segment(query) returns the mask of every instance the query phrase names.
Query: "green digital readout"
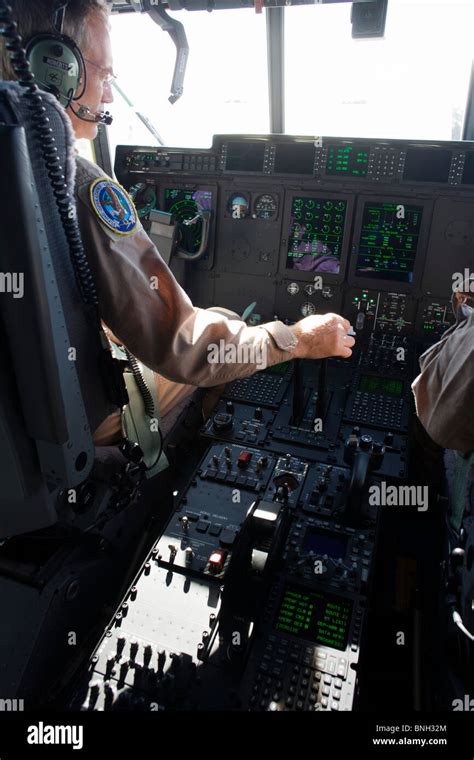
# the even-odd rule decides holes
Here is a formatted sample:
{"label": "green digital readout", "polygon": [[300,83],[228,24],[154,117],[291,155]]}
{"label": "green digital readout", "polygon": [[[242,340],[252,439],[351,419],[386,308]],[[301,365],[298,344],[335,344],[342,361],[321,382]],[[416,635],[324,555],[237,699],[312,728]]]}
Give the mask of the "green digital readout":
{"label": "green digital readout", "polygon": [[398,203],[386,202],[365,203],[362,220],[356,267],[356,276],[407,283],[412,283],[419,240],[422,216],[424,207],[406,204],[402,200]]}
{"label": "green digital readout", "polygon": [[368,169],[370,146],[342,145],[329,145],[327,151],[326,174],[334,176],[343,176],[366,177]]}
{"label": "green digital readout", "polygon": [[203,221],[203,212],[209,212],[212,208],[212,192],[207,189],[198,187],[191,190],[183,188],[166,188],[164,194],[164,211],[172,214],[176,217],[179,226],[180,246],[191,254],[197,253],[201,245]]}
{"label": "green digital readout", "polygon": [[344,228],[346,220],[347,206],[347,200],[340,198],[322,198],[316,197],[294,196],[292,202],[288,240],[287,261],[286,268],[307,272],[322,272],[336,274],[340,272],[340,261],[343,248]]}
{"label": "green digital readout", "polygon": [[341,650],[346,649],[352,610],[352,601],[333,595],[317,591],[308,591],[299,587],[286,585],[274,623],[274,628],[282,633],[291,634],[315,643]]}
{"label": "green digital readout", "polygon": [[403,385],[402,380],[385,378],[366,375],[362,375],[359,382],[358,390],[365,393],[384,395],[396,397],[402,397]]}

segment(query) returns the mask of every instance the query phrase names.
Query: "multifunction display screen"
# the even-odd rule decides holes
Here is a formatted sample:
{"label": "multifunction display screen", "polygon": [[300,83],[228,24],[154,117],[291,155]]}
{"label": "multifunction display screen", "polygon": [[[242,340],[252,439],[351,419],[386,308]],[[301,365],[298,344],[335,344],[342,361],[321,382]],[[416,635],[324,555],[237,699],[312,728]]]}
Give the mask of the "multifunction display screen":
{"label": "multifunction display screen", "polygon": [[368,169],[370,151],[369,146],[341,145],[329,145],[327,151],[327,158],[325,171],[327,175],[346,177],[366,177]]}
{"label": "multifunction display screen", "polygon": [[407,148],[403,176],[403,180],[410,181],[420,181],[440,183],[445,183],[448,181],[452,155],[452,151],[448,150],[442,150],[438,148]]}
{"label": "multifunction display screen", "polygon": [[347,201],[343,200],[314,197],[294,197],[292,201],[288,238],[287,261],[287,268],[304,272],[323,272],[335,274],[339,273],[345,222],[347,213]]}
{"label": "multifunction display screen", "polygon": [[362,375],[359,382],[358,390],[364,393],[376,394],[390,396],[399,398],[402,396],[403,388],[403,382],[400,380],[366,375]]}
{"label": "multifunction display screen", "polygon": [[353,602],[338,596],[317,591],[309,591],[296,586],[286,585],[274,623],[274,628],[282,633],[294,635],[317,644],[344,650],[347,645]]}
{"label": "multifunction display screen", "polygon": [[462,184],[474,184],[474,151],[466,154],[464,163],[462,179]]}
{"label": "multifunction display screen", "polygon": [[292,144],[278,144],[276,148],[276,152],[274,168],[274,173],[289,174],[305,174],[312,175],[314,170],[315,154],[315,148],[313,143],[294,143]]}
{"label": "multifunction display screen", "polygon": [[229,142],[227,145],[227,149],[225,167],[226,171],[245,172],[263,172],[265,149],[265,143],[251,143]]}
{"label": "multifunction display screen", "polygon": [[303,543],[303,552],[312,552],[317,555],[326,555],[334,559],[345,558],[348,542],[348,538],[346,535],[318,529],[311,527],[306,531]]}
{"label": "multifunction display screen", "polygon": [[406,283],[412,283],[416,256],[418,248],[423,208],[419,206],[393,202],[375,203],[367,202],[364,206],[360,237],[357,252],[356,276],[360,277]]}

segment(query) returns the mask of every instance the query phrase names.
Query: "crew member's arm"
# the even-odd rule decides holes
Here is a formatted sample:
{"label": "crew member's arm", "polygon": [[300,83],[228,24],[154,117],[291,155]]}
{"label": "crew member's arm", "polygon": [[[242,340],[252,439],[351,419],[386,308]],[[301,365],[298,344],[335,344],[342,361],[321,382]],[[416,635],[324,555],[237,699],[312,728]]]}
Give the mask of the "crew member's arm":
{"label": "crew member's arm", "polygon": [[[98,288],[101,318],[126,347],[147,366],[174,381],[202,386],[211,386],[251,375],[257,370],[296,357],[350,356],[354,341],[347,334],[350,324],[337,315],[311,316],[290,327],[278,321],[257,327],[249,327],[240,320],[229,320],[218,314],[195,307],[179,285],[141,225],[129,235],[117,234],[101,221],[89,195],[93,180],[104,176],[97,166],[78,158],[77,199],[78,217],[84,245]],[[210,345],[234,346],[238,363],[214,363],[208,360]]]}
{"label": "crew member's arm", "polygon": [[466,453],[474,451],[474,309],[464,322],[449,329],[439,342],[426,351],[420,358],[421,373],[412,384],[418,417],[431,438],[440,446]]}

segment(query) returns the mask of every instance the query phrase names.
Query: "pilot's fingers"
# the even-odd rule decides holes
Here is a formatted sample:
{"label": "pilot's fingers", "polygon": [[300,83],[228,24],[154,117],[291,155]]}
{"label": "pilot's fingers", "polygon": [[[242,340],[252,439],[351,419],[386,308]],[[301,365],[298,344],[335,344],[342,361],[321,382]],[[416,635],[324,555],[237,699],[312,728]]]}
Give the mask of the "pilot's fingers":
{"label": "pilot's fingers", "polygon": [[346,319],[342,317],[341,318],[341,323],[346,332],[348,332],[351,328],[351,323]]}

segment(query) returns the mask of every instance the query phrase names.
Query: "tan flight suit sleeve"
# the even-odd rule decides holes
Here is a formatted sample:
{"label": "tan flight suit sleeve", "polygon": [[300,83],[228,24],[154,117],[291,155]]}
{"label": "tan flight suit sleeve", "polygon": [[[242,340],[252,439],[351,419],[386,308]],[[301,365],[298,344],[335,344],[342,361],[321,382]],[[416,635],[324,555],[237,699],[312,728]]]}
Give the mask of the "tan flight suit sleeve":
{"label": "tan flight suit sleeve", "polygon": [[[218,314],[194,307],[186,293],[180,286],[139,222],[137,230],[129,235],[120,235],[110,230],[100,219],[93,207],[90,197],[90,187],[94,180],[105,176],[100,168],[78,156],[76,182],[77,214],[85,251],[95,278],[99,300],[100,315],[104,322],[132,353],[151,369],[174,381],[199,386],[212,386],[249,376],[258,370],[292,358],[297,340],[288,327],[279,321],[256,327],[248,327],[243,321],[228,319]],[[221,340],[225,346],[235,345],[234,355],[241,363],[212,363],[208,361],[210,344],[219,345]]]}
{"label": "tan flight suit sleeve", "polygon": [[465,322],[449,329],[438,343],[428,349],[419,359],[421,372],[412,384],[418,417],[431,438],[440,446],[466,453],[474,451],[474,310]]}

